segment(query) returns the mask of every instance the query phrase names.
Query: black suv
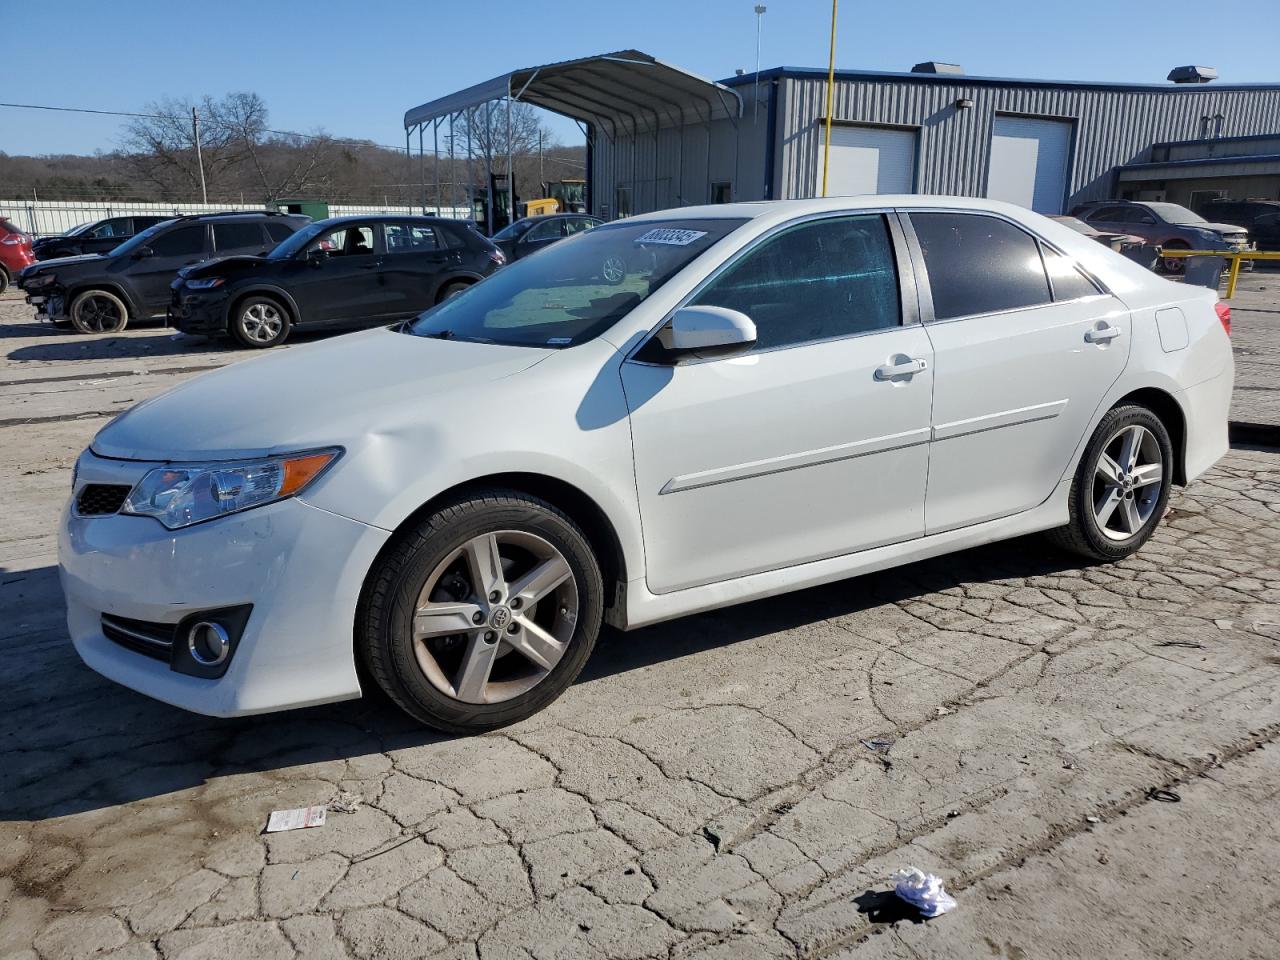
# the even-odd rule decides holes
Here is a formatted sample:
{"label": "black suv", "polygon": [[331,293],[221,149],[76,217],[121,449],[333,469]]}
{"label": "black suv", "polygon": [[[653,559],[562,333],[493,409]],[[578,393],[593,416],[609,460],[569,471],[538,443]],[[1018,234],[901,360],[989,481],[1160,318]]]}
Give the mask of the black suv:
{"label": "black suv", "polygon": [[510,261],[522,258],[547,247],[559,240],[602,224],[604,220],[584,214],[553,214],[530,217],[519,220],[495,234],[493,239]]}
{"label": "black suv", "polygon": [[117,332],[130,321],[164,313],[169,303],[171,282],[180,269],[215,256],[265,252],[309,223],[309,218],[270,212],[235,212],[187,216],[165,220],[133,236],[106,255],[90,254],[38,262],[23,270],[17,281],[37,310],[36,317],[60,324],[68,321],[82,333]]}
{"label": "black suv", "polygon": [[507,261],[502,251],[464,222],[431,217],[398,216],[354,217],[331,218],[310,224],[263,256],[240,256],[212,261],[182,270],[173,282],[169,319],[178,329],[188,333],[231,336],[245,347],[262,348],[283,343],[293,326],[316,327],[359,324],[376,325],[412,317],[483,278]]}
{"label": "black suv", "polygon": [[40,238],[33,242],[32,250],[36,260],[41,260],[95,253],[107,253],[137,233],[171,218],[166,216],[130,216],[112,217],[79,225],[61,235]]}
{"label": "black suv", "polygon": [[1280,201],[1261,199],[1240,200],[1214,199],[1200,206],[1198,212],[1209,219],[1246,228],[1259,250],[1280,251]]}

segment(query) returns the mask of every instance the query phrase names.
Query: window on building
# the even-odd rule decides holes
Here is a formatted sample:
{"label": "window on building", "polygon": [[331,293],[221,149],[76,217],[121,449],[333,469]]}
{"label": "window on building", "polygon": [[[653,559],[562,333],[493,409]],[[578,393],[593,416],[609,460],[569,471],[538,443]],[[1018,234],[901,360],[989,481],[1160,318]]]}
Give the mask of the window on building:
{"label": "window on building", "polygon": [[1100,290],[1078,268],[1071,259],[1042,244],[1041,249],[1044,259],[1044,265],[1050,279],[1054,301],[1067,301],[1098,294]]}
{"label": "window on building", "polygon": [[935,319],[941,320],[1039,305],[1051,302],[1049,285],[1036,240],[1009,222],[990,216],[963,214],[923,213],[910,216],[923,252],[932,292]]}
{"label": "window on building", "polygon": [[201,224],[176,229],[155,237],[149,245],[156,257],[195,256],[204,253],[205,227]]}
{"label": "window on building", "polygon": [[730,181],[718,181],[711,184],[711,203],[718,204],[729,203],[732,199],[732,185]]}
{"label": "window on building", "polygon": [[264,246],[262,228],[258,221],[251,222],[214,223],[213,228],[215,249],[219,251],[260,248]]}
{"label": "window on building", "polygon": [[758,337],[755,349],[770,349],[899,326],[900,320],[899,286],[892,245],[883,216],[870,215],[825,219],[802,224],[762,241],[731,266],[697,296],[693,303],[731,308],[747,315],[756,323]]}

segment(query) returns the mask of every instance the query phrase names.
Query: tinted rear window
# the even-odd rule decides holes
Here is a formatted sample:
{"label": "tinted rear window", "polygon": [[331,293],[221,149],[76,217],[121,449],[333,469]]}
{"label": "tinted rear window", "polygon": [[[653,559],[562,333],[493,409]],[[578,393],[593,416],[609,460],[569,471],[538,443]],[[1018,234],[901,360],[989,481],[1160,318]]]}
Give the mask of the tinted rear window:
{"label": "tinted rear window", "polygon": [[926,213],[910,215],[924,255],[933,299],[935,319],[940,320],[1039,305],[1051,302],[1050,290],[1036,240],[1009,222],[990,216],[963,214]]}
{"label": "tinted rear window", "polygon": [[215,247],[219,251],[260,248],[264,245],[261,225],[256,221],[249,222],[214,223],[213,227]]}

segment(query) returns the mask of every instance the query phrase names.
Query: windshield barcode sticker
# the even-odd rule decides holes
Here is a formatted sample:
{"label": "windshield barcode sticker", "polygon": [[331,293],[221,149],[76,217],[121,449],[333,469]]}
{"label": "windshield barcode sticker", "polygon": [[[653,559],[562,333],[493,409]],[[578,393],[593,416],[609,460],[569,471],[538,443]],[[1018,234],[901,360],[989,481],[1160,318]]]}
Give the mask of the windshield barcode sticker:
{"label": "windshield barcode sticker", "polygon": [[674,245],[687,245],[706,235],[706,231],[701,231],[673,228],[658,228],[649,231],[634,240],[638,244],[648,243]]}

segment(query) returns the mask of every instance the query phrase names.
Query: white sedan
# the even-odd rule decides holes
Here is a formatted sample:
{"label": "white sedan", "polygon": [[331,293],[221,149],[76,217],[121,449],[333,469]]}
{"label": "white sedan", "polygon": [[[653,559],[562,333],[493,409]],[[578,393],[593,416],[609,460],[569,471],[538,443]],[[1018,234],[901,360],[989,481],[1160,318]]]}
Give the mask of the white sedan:
{"label": "white sedan", "polygon": [[407,324],[337,338],[220,369],[141,404],[103,428],[79,460],[58,546],[72,640],[86,663],[109,678],[168,703],[215,716],[241,715],[359,697],[362,672],[421,722],[453,732],[510,724],[548,705],[579,675],[605,620],[623,630],[1041,530],[1092,561],[1125,558],[1152,536],[1174,483],[1190,482],[1224,454],[1233,371],[1227,310],[1210,291],[1171,283],[1048,218],[994,201],[918,196],[873,196],[677,209],[606,224],[512,265]]}

